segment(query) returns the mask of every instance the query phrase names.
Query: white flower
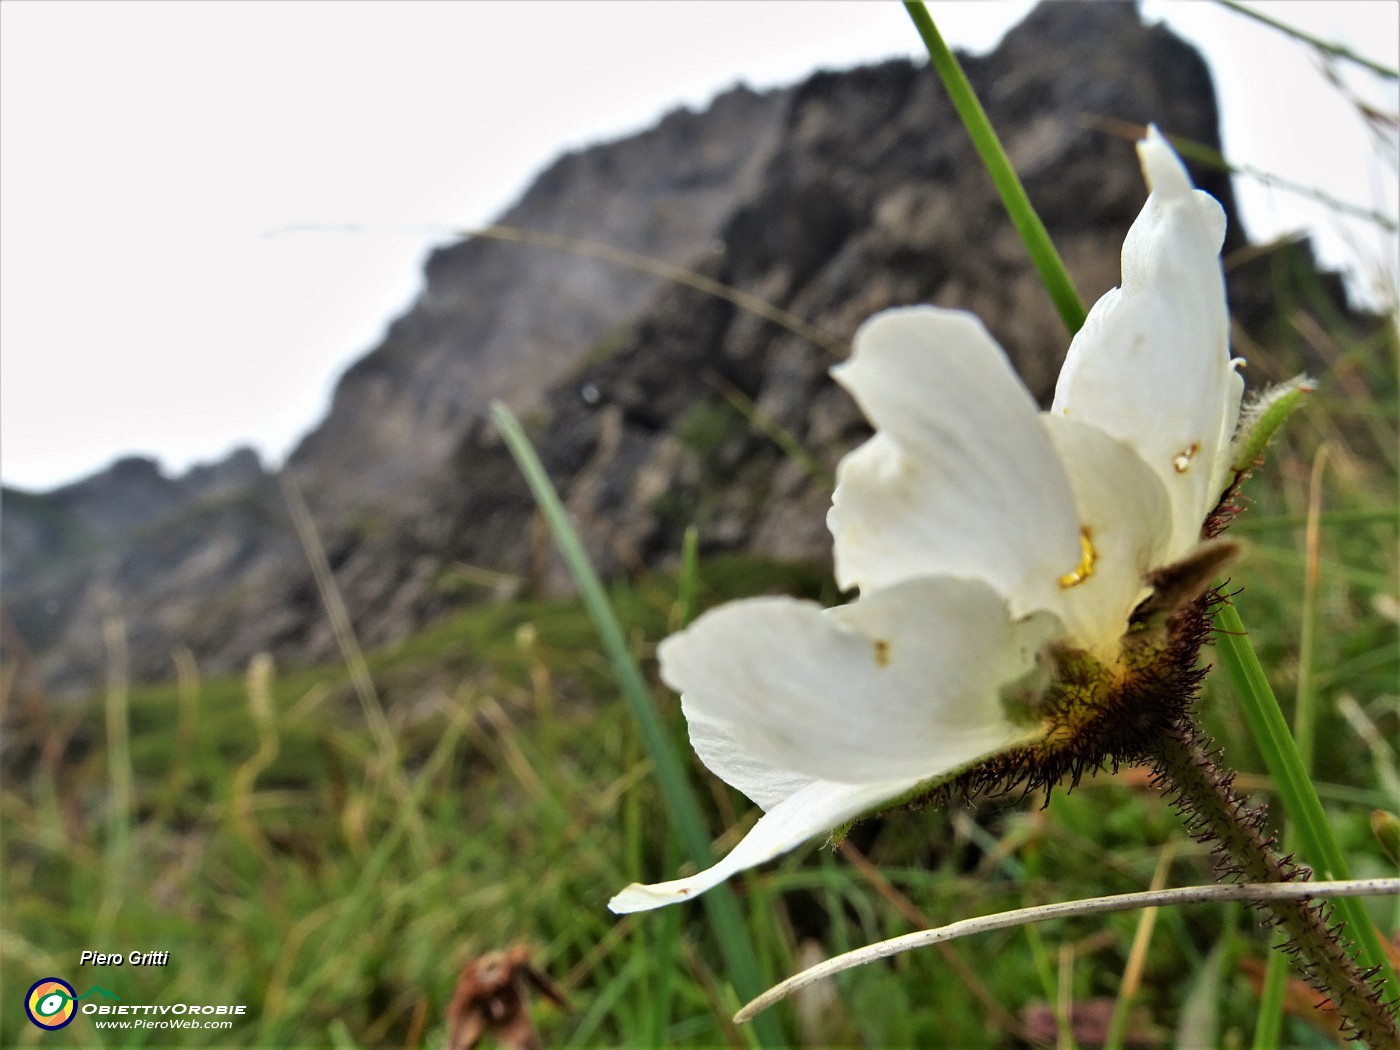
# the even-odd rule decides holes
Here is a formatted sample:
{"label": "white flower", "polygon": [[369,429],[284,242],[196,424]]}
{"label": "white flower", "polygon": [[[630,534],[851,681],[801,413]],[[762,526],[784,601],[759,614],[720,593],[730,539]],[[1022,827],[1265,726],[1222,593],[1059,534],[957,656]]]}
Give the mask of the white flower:
{"label": "white flower", "polygon": [[829,520],[839,585],[860,590],[858,599],[836,609],[782,597],[739,601],[711,611],[660,646],[661,676],[680,693],[693,747],[707,766],[766,810],[747,836],[719,864],[685,879],[624,889],[609,904],[616,913],[639,911],[683,900],[874,809],[1046,733],[1024,695],[1045,674],[1039,659],[1049,646],[1082,651],[1109,668],[1117,663],[1131,612],[1150,592],[1146,574],[1180,559],[1199,543],[1201,526],[1230,480],[1229,453],[1243,385],[1228,351],[1226,302],[1219,258],[1226,220],[1217,201],[1193,187],[1179,160],[1154,127],[1138,149],[1151,194],[1123,244],[1122,285],[1099,300],[1069,349],[1050,413],[1040,413],[999,347],[971,314],[925,307],[892,310],[873,317],[857,332],[850,360],[833,370],[876,428],[876,435],[842,461]]}

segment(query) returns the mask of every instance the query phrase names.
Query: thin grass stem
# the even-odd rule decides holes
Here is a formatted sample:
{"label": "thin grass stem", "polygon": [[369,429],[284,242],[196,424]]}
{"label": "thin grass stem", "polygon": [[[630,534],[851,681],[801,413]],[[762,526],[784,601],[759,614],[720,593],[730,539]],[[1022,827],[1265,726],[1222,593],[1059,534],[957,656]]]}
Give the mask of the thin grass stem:
{"label": "thin grass stem", "polygon": [[698,602],[699,580],[699,540],[697,527],[692,523],[686,529],[683,537],[681,567],[678,584],[677,618],[679,622],[675,626],[676,631],[682,629],[690,624],[695,618]]}
{"label": "thin grass stem", "polygon": [[725,284],[692,270],[609,244],[505,225],[498,224],[458,231],[463,237],[478,237],[540,246],[596,258],[662,278],[729,302],[741,309],[779,325],[837,357],[844,355],[840,342],[821,330],[762,298]]}
{"label": "thin grass stem", "polygon": [[1217,884],[1144,891],[1023,908],[958,921],[936,929],[919,931],[872,944],[830,959],[786,979],[746,1005],[734,1016],[737,1023],[747,1022],[795,992],[815,982],[875,960],[888,958],[908,951],[980,933],[1060,919],[1133,910],[1146,907],[1167,907],[1209,902],[1305,900],[1327,898],[1349,899],[1365,896],[1384,896],[1400,894],[1400,877],[1324,882],[1244,884]]}
{"label": "thin grass stem", "polygon": [[[1140,987],[1159,907],[1144,908],[1131,947],[1110,1023],[1104,1050],[1122,1050],[1131,1014],[1131,1008]],[[1172,841],[1163,849],[1150,884],[1150,890],[1163,890],[1178,847],[1177,842]]]}
{"label": "thin grass stem", "polygon": [[1393,80],[1400,79],[1400,73],[1383,64],[1360,55],[1344,45],[1324,40],[1235,0],[1215,0],[1219,4],[1236,13],[1252,19],[1277,30],[1328,55],[1356,64],[1382,77]]}
{"label": "thin grass stem", "polygon": [[[715,859],[700,805],[663,724],[609,599],[554,487],[518,421],[506,406],[498,402],[491,407],[493,418],[546,519],[555,542],[575,582],[606,651],[616,681],[639,728],[647,752],[652,761],[663,796],[686,853],[697,866],[708,867]],[[756,952],[729,887],[719,886],[703,897],[736,991],[746,998],[761,986]],[[780,1045],[783,1041],[776,1021],[757,1032],[764,1045]]]}
{"label": "thin grass stem", "polygon": [[932,63],[988,172],[1014,225],[1026,246],[1045,287],[1070,334],[1078,332],[1086,317],[1086,311],[1069,275],[1044,226],[1028,197],[960,64],[947,45],[921,0],[906,0],[905,6],[929,53]]}
{"label": "thin grass stem", "polygon": [[129,663],[125,623],[113,599],[103,618],[102,633],[107,655],[107,684],[105,708],[108,774],[110,790],[105,866],[101,903],[95,919],[94,939],[99,944],[110,936],[131,881],[131,838],[135,804],[134,774],[130,750]]}
{"label": "thin grass stem", "polygon": [[[1233,163],[1218,150],[1206,144],[1175,134],[1168,133],[1167,137],[1180,157],[1201,166],[1253,179],[1270,188],[1275,188],[1316,201],[1334,211],[1371,222],[1390,232],[1400,229],[1400,221],[1381,211],[1337,198],[1318,187],[1307,185],[1250,165]],[[1081,118],[1081,125],[1118,137],[1132,141],[1140,140],[1146,132],[1146,125],[1095,114]]]}
{"label": "thin grass stem", "polygon": [[416,806],[412,801],[400,748],[386,717],[362,650],[355,635],[350,617],[335,580],[314,522],[299,489],[285,470],[280,476],[282,491],[297,534],[307,558],[367,724],[377,745],[384,772],[410,826],[412,843],[420,863],[428,865],[430,853],[426,830]]}
{"label": "thin grass stem", "polygon": [[[1320,573],[1320,530],[1322,475],[1327,460],[1327,447],[1324,443],[1316,452],[1311,473],[1305,531],[1306,567],[1302,600],[1302,628],[1300,634],[1298,679],[1295,697],[1293,734],[1304,770],[1311,777],[1315,747],[1316,699],[1313,676],[1317,621],[1317,592]],[[1284,1002],[1287,983],[1287,962],[1280,952],[1272,952],[1268,957],[1258,1011],[1253,1045],[1256,1050],[1267,1050],[1281,1042]],[[1291,822],[1284,830],[1284,850],[1289,853],[1296,848],[1297,832]]]}

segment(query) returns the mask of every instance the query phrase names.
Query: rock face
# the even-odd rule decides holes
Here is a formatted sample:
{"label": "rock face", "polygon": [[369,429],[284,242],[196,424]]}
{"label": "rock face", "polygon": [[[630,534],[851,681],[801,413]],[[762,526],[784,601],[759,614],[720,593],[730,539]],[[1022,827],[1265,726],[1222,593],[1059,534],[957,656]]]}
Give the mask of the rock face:
{"label": "rock face", "polygon": [[[289,468],[321,511],[366,510],[422,492],[421,482],[449,459],[465,430],[493,399],[503,399],[519,410],[539,409],[551,385],[578,364],[579,356],[645,307],[661,280],[600,260],[566,252],[474,239],[435,252],[426,265],[424,289],[411,309],[391,325],[382,343],[351,367],[340,380],[328,418],[291,454]],[[561,157],[500,220],[502,224],[619,248],[684,265],[714,240],[735,208],[757,190],[782,133],[787,91],[760,95],[740,87],[717,98],[704,114],[676,110],[642,135]]]}
{"label": "rock face", "polygon": [[256,588],[297,553],[276,497],[276,484],[252,449],[240,449],[219,463],[194,468],[176,481],[163,476],[154,460],[128,458],[83,481],[41,495],[6,490],[0,529],[3,546],[0,582],[5,598],[5,656],[25,660],[37,654],[44,679],[55,685],[89,685],[99,680],[107,658],[102,635],[103,619],[118,612],[126,618],[135,667],[148,677],[167,671],[174,646],[237,637],[243,629],[233,603],[210,600],[211,588]]}
{"label": "rock face", "polygon": [[[823,523],[833,464],[866,432],[855,406],[825,375],[862,319],[887,306],[924,302],[968,308],[983,318],[1038,397],[1049,395],[1067,339],[937,78],[925,67],[895,62],[844,73],[820,73],[795,88],[760,95],[741,88],[719,97],[705,113],[675,112],[644,134],[562,157],[503,218],[503,223],[628,249],[681,266],[770,303],[818,330],[805,335],[722,299],[606,261],[555,250],[471,238],[434,254],[419,299],[341,380],[329,416],[295,451],[284,472],[305,494],[362,643],[390,643],[453,606],[491,597],[481,581],[554,590],[566,586],[518,473],[484,414],[497,397],[521,411],[599,566],[611,574],[667,561],[692,521],[709,549],[749,549],[784,558],[826,558],[830,547]],[[121,609],[136,677],[169,677],[171,651],[186,644],[207,672],[234,671],[261,648],[293,661],[333,656],[333,640],[274,478],[247,452],[170,481],[150,461],[128,460],[76,485],[43,495],[6,492],[2,529],[8,650],[28,653],[51,688],[88,689],[102,676],[101,616]],[[1132,146],[1109,122],[1156,123],[1166,132],[1217,145],[1214,93],[1200,56],[1164,28],[1143,26],[1132,4],[1056,2],[1041,6],[988,57],[966,60],[967,71],[1086,302],[1117,283],[1119,246],[1145,195]],[[1227,178],[1198,170],[1197,183],[1220,199],[1232,217],[1226,252],[1244,244]],[[1246,274],[1231,279],[1238,319],[1248,326],[1264,309]],[[809,452],[805,460],[782,450],[762,429],[779,427]]]}

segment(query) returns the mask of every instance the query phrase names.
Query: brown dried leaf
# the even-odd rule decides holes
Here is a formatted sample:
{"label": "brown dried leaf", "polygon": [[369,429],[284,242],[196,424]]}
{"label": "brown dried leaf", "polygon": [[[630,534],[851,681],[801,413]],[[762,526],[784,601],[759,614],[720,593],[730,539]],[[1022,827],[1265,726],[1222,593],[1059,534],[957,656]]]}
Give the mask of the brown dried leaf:
{"label": "brown dried leaf", "polygon": [[563,1009],[570,1009],[566,997],[550,978],[531,964],[529,947],[517,945],[505,951],[489,952],[468,961],[461,970],[447,1014],[448,1050],[474,1050],[489,1031],[506,1050],[539,1050],[541,1045],[530,1016],[527,989],[532,988]]}

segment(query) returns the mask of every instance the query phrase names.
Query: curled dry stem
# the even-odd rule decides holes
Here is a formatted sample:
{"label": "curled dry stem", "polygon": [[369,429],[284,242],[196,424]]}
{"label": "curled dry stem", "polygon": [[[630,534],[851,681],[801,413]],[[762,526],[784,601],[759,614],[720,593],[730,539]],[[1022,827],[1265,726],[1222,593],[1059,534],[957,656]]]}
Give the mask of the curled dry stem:
{"label": "curled dry stem", "polygon": [[1203,885],[1099,897],[1019,909],[962,920],[935,929],[923,930],[872,944],[835,957],[788,978],[747,1004],[733,1018],[742,1024],[807,985],[878,959],[887,958],[917,948],[939,944],[969,935],[1061,918],[1194,903],[1233,901],[1283,901],[1302,902],[1328,896],[1400,895],[1400,878],[1305,883],[1301,882]]}

